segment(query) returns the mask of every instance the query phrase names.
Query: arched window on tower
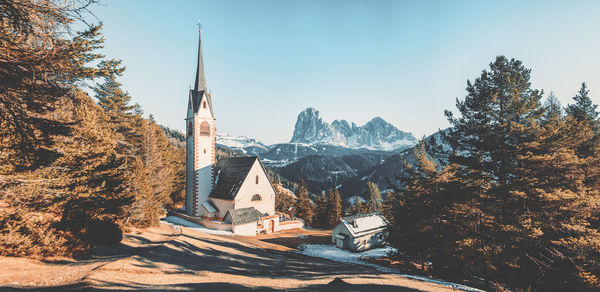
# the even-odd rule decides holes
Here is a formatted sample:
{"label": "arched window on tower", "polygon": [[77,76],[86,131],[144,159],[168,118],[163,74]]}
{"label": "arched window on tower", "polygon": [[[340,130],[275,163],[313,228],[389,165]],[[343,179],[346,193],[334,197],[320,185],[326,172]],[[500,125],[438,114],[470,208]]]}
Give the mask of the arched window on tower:
{"label": "arched window on tower", "polygon": [[256,179],[254,180],[256,180],[256,184],[260,183],[259,182],[259,177],[260,176],[256,175]]}
{"label": "arched window on tower", "polygon": [[258,194],[256,194],[252,196],[251,201],[261,201],[262,199],[260,195]]}
{"label": "arched window on tower", "polygon": [[206,103],[206,101],[203,101],[203,108],[206,109],[207,108]]}
{"label": "arched window on tower", "polygon": [[209,136],[210,134],[210,126],[208,122],[205,121],[201,123],[200,128],[200,135],[203,136]]}

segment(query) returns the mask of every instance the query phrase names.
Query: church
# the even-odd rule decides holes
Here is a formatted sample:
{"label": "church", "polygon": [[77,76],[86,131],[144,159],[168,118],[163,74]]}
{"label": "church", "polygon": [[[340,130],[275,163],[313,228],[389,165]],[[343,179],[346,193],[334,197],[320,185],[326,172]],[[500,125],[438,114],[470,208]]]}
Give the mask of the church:
{"label": "church", "polygon": [[221,230],[231,230],[234,234],[250,236],[260,233],[269,233],[287,229],[299,228],[303,226],[302,221],[293,219],[286,215],[275,212],[275,192],[263,165],[258,157],[237,157],[223,158],[216,164],[216,132],[214,111],[211,94],[207,89],[204,71],[201,38],[201,30],[199,36],[197,67],[194,86],[189,92],[186,122],[186,195],[184,213],[177,213],[176,215],[190,221],[201,224],[206,227]]}

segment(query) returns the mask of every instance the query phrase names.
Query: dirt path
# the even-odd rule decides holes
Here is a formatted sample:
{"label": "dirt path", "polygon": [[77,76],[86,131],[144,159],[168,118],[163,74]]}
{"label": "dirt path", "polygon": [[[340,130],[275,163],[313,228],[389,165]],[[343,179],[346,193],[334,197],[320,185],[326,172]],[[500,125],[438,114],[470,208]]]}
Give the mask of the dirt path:
{"label": "dirt path", "polygon": [[161,228],[127,235],[122,247],[97,251],[88,261],[46,263],[33,260],[14,258],[0,258],[0,290],[14,291],[48,289],[59,291],[100,290],[186,290],[219,291],[261,290],[326,291],[451,291],[449,287],[405,278],[397,275],[380,273],[369,268],[342,264],[272,249],[278,242],[268,242],[262,246],[252,239],[210,235],[186,228],[173,229],[164,224]]}

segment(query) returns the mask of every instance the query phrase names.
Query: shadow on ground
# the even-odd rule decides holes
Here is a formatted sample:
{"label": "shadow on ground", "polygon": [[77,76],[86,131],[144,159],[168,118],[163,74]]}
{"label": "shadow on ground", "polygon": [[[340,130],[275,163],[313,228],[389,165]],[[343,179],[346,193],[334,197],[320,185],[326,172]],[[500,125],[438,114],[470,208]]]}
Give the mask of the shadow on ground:
{"label": "shadow on ground", "polygon": [[[64,286],[37,288],[0,288],[0,291],[12,291],[16,292],[21,291],[58,291],[123,291],[133,289],[140,291],[153,291],[157,290],[166,291],[180,291],[184,290],[209,291],[281,291],[267,287],[246,287],[241,285],[225,283],[186,283],[163,287],[154,287],[124,286],[119,283],[120,289],[102,288],[94,288],[81,284]],[[404,292],[421,291],[418,290],[399,286],[387,285],[351,284],[338,278],[325,285],[314,285],[293,289],[285,289],[285,291],[295,291],[299,292],[304,291],[347,291],[384,292],[389,291]],[[103,283],[107,286],[111,286],[110,283]]]}

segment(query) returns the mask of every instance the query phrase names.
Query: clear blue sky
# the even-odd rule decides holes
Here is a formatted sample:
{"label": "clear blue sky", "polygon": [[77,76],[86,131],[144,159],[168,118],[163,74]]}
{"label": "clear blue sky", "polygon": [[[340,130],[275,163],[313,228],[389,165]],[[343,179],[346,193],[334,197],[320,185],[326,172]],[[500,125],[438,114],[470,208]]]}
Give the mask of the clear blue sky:
{"label": "clear blue sky", "polygon": [[533,87],[553,91],[565,106],[584,81],[588,82],[593,101],[600,104],[600,2],[593,1],[309,1],[143,1],[104,0],[104,5],[93,8],[93,12],[105,23],[106,52],[109,57],[123,60],[128,69],[120,80],[138,103],[161,124],[183,130],[189,87],[194,81],[197,44],[197,21],[203,24],[203,49],[207,84],[212,93],[218,131],[256,138],[266,143],[288,142],[291,137],[297,114],[309,105],[320,110],[325,120],[344,119],[362,124],[378,115],[401,129],[412,132],[418,137],[449,126],[443,115],[444,108],[455,110],[455,99],[465,97],[466,79],[474,79],[499,54],[520,59],[532,72]]}

